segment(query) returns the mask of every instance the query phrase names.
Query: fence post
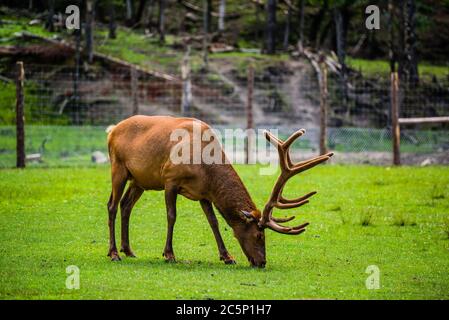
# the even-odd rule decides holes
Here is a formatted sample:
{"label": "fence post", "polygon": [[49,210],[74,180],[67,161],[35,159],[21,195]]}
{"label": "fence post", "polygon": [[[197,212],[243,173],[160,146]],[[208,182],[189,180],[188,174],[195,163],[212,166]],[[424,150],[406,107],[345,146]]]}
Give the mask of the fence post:
{"label": "fence post", "polygon": [[131,89],[132,97],[133,111],[133,115],[135,115],[139,114],[139,110],[138,91],[138,80],[137,71],[135,68],[131,67]]}
{"label": "fence post", "polygon": [[400,135],[399,112],[398,98],[399,88],[399,80],[397,72],[391,72],[391,114],[392,125],[393,147],[393,165],[401,165],[400,154]]}
{"label": "fence post", "polygon": [[320,137],[319,141],[320,147],[320,154],[327,154],[327,120],[328,98],[328,90],[327,71],[327,67],[325,61],[324,62],[325,57],[321,55],[320,59],[319,68],[321,70],[319,76],[321,78],[320,85]]}
{"label": "fence post", "polygon": [[245,155],[246,153],[245,162],[246,164],[253,163],[252,155],[252,151],[254,146],[254,138],[253,107],[253,99],[254,77],[254,70],[252,64],[250,64],[248,69],[247,80],[247,109],[246,107],[247,115],[247,136],[245,146]]}
{"label": "fence post", "polygon": [[16,165],[17,168],[25,168],[25,148],[24,115],[24,73],[23,62],[19,61],[17,63],[16,95],[16,154],[17,158]]}

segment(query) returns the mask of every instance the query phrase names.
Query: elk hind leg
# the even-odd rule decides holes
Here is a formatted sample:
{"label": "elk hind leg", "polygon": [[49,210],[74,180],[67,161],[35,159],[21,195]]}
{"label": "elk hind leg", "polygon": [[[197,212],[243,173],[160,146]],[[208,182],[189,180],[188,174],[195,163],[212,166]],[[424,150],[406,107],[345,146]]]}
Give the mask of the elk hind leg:
{"label": "elk hind leg", "polygon": [[129,242],[129,221],[132,209],[141,196],[144,190],[132,182],[128,188],[120,203],[121,215],[121,252],[124,252],[127,257],[135,257],[135,255],[131,249]]}

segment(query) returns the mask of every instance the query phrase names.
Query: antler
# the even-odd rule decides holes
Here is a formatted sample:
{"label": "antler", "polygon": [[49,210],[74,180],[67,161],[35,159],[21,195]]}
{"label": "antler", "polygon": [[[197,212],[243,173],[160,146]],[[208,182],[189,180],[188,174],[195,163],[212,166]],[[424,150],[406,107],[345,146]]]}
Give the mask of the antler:
{"label": "antler", "polygon": [[284,218],[276,218],[272,217],[273,208],[286,209],[297,208],[309,202],[309,198],[317,192],[311,192],[301,197],[294,199],[285,199],[281,194],[286,183],[290,178],[327,160],[334,155],[330,153],[316,157],[312,159],[293,164],[290,157],[289,148],[295,140],[305,134],[305,129],[301,129],[290,136],[285,142],[276,137],[269,132],[265,130],[265,138],[277,148],[280,160],[281,173],[274,186],[268,202],[265,206],[259,222],[259,227],[266,227],[280,233],[297,235],[305,231],[307,223],[294,227],[281,226],[279,223],[286,222],[293,220],[295,216]]}

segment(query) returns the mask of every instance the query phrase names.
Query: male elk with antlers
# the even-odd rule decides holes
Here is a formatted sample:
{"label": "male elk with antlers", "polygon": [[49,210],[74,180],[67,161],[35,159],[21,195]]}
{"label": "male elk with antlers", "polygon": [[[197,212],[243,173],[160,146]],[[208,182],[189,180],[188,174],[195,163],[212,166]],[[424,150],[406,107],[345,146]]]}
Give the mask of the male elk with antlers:
{"label": "male elk with antlers", "polygon": [[[145,190],[164,190],[167,213],[168,226],[166,243],[163,255],[167,261],[176,261],[172,245],[173,230],[176,218],[176,197],[180,194],[192,200],[199,201],[211,227],[217,243],[220,257],[227,264],[235,264],[234,260],[227,250],[220,234],[218,224],[212,204],[217,208],[232,229],[242,249],[252,266],[264,267],[266,263],[264,229],[268,228],[280,233],[294,235],[304,232],[308,222],[292,228],[278,224],[289,221],[295,217],[280,219],[272,216],[273,208],[285,209],[294,208],[304,205],[315,192],[292,200],[285,199],[282,195],[282,191],[287,181],[295,175],[311,168],[329,159],[332,153],[294,164],[290,159],[289,148],[294,141],[305,133],[303,129],[296,132],[284,142],[274,136],[269,132],[265,132],[267,140],[277,148],[280,159],[281,173],[264,208],[262,214],[257,208],[239,177],[229,162],[223,164],[189,163],[173,163],[170,156],[173,148],[177,142],[170,139],[173,130],[182,129],[192,134],[194,124],[200,124],[201,132],[212,129],[206,124],[191,118],[179,118],[164,116],[135,116],[121,122],[110,131],[108,141],[112,178],[112,192],[108,203],[109,219],[110,243],[108,256],[113,260],[120,260],[115,241],[115,220],[119,202],[121,209],[121,250],[126,256],[135,257],[130,245],[128,228],[131,210]],[[122,195],[128,179],[130,184],[124,196]],[[219,148],[221,155],[225,158],[224,152]]]}

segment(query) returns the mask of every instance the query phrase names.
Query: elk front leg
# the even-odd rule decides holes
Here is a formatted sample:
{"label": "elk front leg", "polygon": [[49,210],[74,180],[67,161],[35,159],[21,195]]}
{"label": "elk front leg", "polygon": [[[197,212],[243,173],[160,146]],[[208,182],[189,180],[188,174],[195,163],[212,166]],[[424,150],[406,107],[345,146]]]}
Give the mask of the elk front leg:
{"label": "elk front leg", "polygon": [[201,200],[200,203],[204,212],[205,213],[216,240],[220,256],[220,260],[223,260],[225,264],[234,264],[236,263],[233,257],[229,253],[226,248],[220,233],[219,228],[218,221],[214,212],[211,202],[207,200]]}
{"label": "elk front leg", "polygon": [[134,206],[141,196],[143,194],[144,190],[133,183],[132,182],[127,191],[122,199],[120,203],[121,211],[121,252],[124,252],[127,257],[135,257],[135,255],[131,249],[129,242],[129,221],[133,206]]}
{"label": "elk front leg", "polygon": [[163,255],[167,262],[175,262],[175,257],[172,245],[174,225],[176,220],[176,202],[178,190],[177,187],[172,186],[168,187],[166,185],[165,192],[165,198],[167,214],[167,236],[166,243]]}

